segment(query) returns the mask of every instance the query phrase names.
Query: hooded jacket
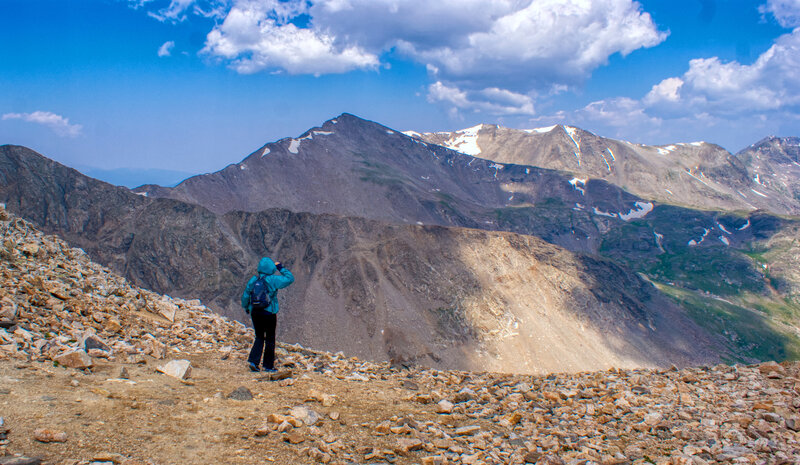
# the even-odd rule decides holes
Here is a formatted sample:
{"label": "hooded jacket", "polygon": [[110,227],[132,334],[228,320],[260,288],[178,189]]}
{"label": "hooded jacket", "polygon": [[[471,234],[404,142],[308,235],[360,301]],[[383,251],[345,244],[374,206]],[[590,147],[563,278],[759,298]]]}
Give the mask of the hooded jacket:
{"label": "hooded jacket", "polygon": [[241,305],[248,313],[252,311],[250,300],[251,293],[254,285],[259,276],[264,276],[270,292],[271,304],[265,310],[270,313],[277,314],[279,310],[277,295],[277,290],[287,287],[294,282],[294,277],[290,271],[284,267],[280,270],[280,275],[273,275],[277,269],[273,260],[268,257],[263,257],[260,261],[257,269],[258,275],[252,277],[248,282],[241,298]]}

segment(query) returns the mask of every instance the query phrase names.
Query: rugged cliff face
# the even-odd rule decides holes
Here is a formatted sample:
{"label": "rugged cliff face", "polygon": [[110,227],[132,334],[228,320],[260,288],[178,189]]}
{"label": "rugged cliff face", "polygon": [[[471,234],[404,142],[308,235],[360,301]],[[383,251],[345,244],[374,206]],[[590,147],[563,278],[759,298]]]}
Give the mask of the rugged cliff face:
{"label": "rugged cliff face", "polygon": [[[749,156],[733,155],[717,145],[704,142],[679,143],[661,146],[649,146],[601,137],[578,128],[560,125],[530,130],[519,130],[484,124],[460,131],[421,134],[409,132],[412,136],[430,143],[443,145],[471,155],[503,163],[512,163],[566,171],[578,176],[605,180],[639,197],[664,203],[707,209],[742,210],[762,209],[783,214],[800,214],[800,202],[787,189],[775,184],[762,183],[752,174],[755,166]],[[791,147],[791,142],[780,146]]]}

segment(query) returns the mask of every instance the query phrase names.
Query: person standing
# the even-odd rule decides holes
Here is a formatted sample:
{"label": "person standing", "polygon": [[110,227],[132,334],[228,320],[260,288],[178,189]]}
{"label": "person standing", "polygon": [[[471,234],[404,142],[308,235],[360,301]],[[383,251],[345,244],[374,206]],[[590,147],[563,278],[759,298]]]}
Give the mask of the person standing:
{"label": "person standing", "polygon": [[[249,279],[241,298],[241,305],[251,316],[255,333],[255,339],[248,358],[248,364],[251,371],[275,372],[274,364],[275,354],[275,340],[278,306],[277,291],[288,286],[294,282],[294,275],[279,262],[274,262],[270,257],[263,257],[260,261],[257,268],[257,274]],[[263,354],[263,366],[259,368]],[[277,270],[279,275],[274,274]]]}

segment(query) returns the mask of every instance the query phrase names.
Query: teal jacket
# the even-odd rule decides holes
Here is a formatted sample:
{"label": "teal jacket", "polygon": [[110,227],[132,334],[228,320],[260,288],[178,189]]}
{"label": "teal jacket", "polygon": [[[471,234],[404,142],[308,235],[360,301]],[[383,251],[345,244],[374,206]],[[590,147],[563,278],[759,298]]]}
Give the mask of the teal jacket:
{"label": "teal jacket", "polygon": [[259,274],[251,278],[248,282],[241,298],[241,306],[249,313],[253,310],[250,301],[250,296],[255,282],[261,275],[265,276],[265,280],[270,290],[270,296],[271,302],[270,306],[266,308],[266,312],[277,314],[279,310],[277,295],[277,290],[287,287],[294,282],[294,277],[290,271],[285,267],[280,271],[280,275],[273,275],[277,269],[272,259],[265,257],[260,260],[257,270]]}

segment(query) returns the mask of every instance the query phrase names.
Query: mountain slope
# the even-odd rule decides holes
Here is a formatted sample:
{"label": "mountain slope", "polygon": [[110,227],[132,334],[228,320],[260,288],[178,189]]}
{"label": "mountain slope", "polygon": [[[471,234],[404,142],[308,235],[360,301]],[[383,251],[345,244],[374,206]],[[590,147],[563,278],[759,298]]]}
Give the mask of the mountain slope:
{"label": "mountain slope", "polygon": [[743,210],[763,209],[782,214],[800,214],[800,201],[772,185],[754,182],[746,161],[740,155],[734,156],[718,146],[703,142],[683,143],[664,146],[649,146],[599,137],[582,129],[561,125],[529,130],[519,130],[484,124],[460,131],[419,134],[411,131],[406,133],[424,141],[449,147],[471,155],[503,163],[512,163],[566,171],[581,177],[603,179],[639,197],[660,202],[706,209]]}
{"label": "mountain slope", "polygon": [[747,167],[748,175],[752,180],[762,188],[774,190],[789,198],[800,200],[800,138],[796,137],[781,138],[775,137],[768,137],[735,154],[737,158]]}
{"label": "mountain slope", "polygon": [[[635,274],[606,260],[575,254],[533,237],[508,233],[428,226],[392,224],[360,218],[292,212],[274,209],[256,213],[232,212],[220,217],[199,206],[168,199],[147,198],[87,178],[24,148],[0,146],[0,167],[16,175],[19,182],[0,185],[0,198],[10,210],[39,220],[46,230],[58,233],[137,284],[181,297],[198,298],[224,314],[244,318],[238,304],[241,288],[261,255],[270,254],[288,265],[298,282],[280,296],[286,302],[278,320],[281,340],[377,359],[437,366],[522,372],[577,371],[610,366],[654,366],[711,361],[726,350],[718,347],[714,337],[689,320],[683,312]],[[30,202],[21,198],[36,188],[38,192]],[[23,181],[34,173],[46,182]]]}
{"label": "mountain slope", "polygon": [[[0,463],[10,465],[50,463],[86,465],[94,464],[323,463],[518,463],[731,462],[797,462],[799,363],[658,370],[614,370],[537,376],[395,367],[281,343],[277,349],[278,374],[250,373],[245,364],[252,333],[243,326],[214,314],[197,302],[168,298],[137,288],[55,237],[44,236],[29,223],[0,210],[0,284],[0,399],[4,404],[0,428]],[[191,371],[167,376],[164,366],[188,362]]]}

